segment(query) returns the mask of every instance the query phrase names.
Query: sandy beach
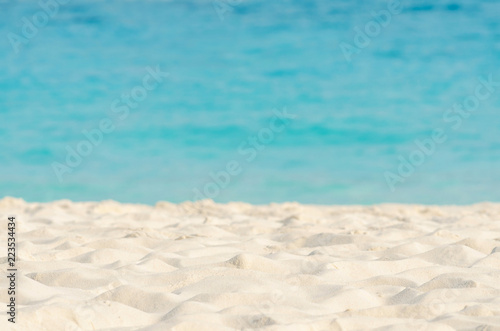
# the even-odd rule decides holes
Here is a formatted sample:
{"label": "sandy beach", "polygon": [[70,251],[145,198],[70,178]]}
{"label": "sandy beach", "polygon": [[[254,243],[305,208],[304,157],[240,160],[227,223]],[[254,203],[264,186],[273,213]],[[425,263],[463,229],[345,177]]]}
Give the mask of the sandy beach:
{"label": "sandy beach", "polygon": [[[393,205],[361,206],[315,206],[290,203],[255,206],[243,203],[217,204],[209,200],[176,204],[162,202],[154,206],[123,204],[112,201],[76,203],[66,200],[49,203],[27,203],[21,199],[5,198],[0,201],[0,214],[3,219],[12,214],[17,217],[17,320],[14,328],[5,316],[0,322],[1,330],[235,330],[254,329],[277,330],[359,330],[368,329],[391,330],[500,330],[500,204],[486,203],[460,207],[449,206]],[[7,274],[6,244],[2,249],[2,273]],[[0,299],[4,307],[8,300],[7,291],[1,290]],[[2,276],[1,287],[7,289],[7,278]],[[4,225],[1,236],[7,238],[7,229]]]}
{"label": "sandy beach", "polygon": [[115,1],[59,0],[16,1],[0,0],[1,88],[0,109],[0,331],[198,331],[239,330],[296,331],[406,331],[500,331],[500,1],[330,1],[153,0]]}

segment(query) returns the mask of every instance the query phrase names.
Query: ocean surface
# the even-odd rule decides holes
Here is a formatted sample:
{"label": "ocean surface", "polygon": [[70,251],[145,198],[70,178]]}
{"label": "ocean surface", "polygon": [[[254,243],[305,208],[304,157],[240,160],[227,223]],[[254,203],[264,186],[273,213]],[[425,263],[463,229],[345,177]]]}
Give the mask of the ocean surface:
{"label": "ocean surface", "polygon": [[[500,1],[401,1],[400,12],[387,17],[375,14],[389,9],[390,1],[317,0],[237,1],[74,1],[50,7],[45,15],[37,1],[0,1],[0,196],[15,196],[31,201],[115,199],[122,202],[155,203],[161,200],[176,202],[209,197],[219,202],[238,201],[261,203],[291,201],[322,204],[368,204],[386,202],[445,204],[465,204],[483,201],[500,201],[500,85],[480,83],[481,79],[500,83]],[[96,131],[93,142],[82,133]],[[430,145],[433,133],[442,137]],[[367,26],[372,37],[360,34]],[[275,117],[286,110],[288,119]],[[459,110],[465,101],[469,110]]]}

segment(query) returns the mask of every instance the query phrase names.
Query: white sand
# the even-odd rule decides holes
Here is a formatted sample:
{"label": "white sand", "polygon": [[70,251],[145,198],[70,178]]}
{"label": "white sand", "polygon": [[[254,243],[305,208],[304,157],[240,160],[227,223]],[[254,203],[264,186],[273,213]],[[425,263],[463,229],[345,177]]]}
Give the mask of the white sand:
{"label": "white sand", "polygon": [[[18,322],[13,329],[3,312],[0,322],[0,330],[200,330],[264,329],[269,330],[500,330],[500,204],[486,203],[463,207],[437,207],[406,205],[352,206],[308,206],[292,203],[256,206],[240,203],[221,205],[208,201],[180,204],[160,203],[155,207],[112,202],[84,203],[61,201],[46,204],[28,203],[18,199],[7,198],[0,200],[2,273],[6,274],[6,216],[14,213],[18,219]],[[4,308],[8,299],[6,277],[1,276],[0,300]]]}

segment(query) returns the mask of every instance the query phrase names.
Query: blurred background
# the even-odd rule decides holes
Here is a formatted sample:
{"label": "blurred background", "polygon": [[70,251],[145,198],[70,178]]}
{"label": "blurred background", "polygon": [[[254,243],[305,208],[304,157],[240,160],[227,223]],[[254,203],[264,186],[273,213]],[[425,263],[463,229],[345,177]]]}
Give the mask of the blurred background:
{"label": "blurred background", "polygon": [[[15,196],[30,201],[114,199],[123,202],[155,203],[160,200],[175,202],[195,199],[195,190],[202,192],[213,180],[209,173],[224,170],[228,161],[237,160],[243,171],[210,195],[217,202],[240,201],[259,203],[290,201],[325,204],[367,204],[385,202],[463,204],[484,201],[500,201],[499,87],[456,129],[442,118],[447,110],[474,93],[480,75],[500,82],[500,1],[474,0],[401,1],[402,10],[348,61],[339,44],[355,45],[356,31],[375,19],[371,13],[387,9],[388,1],[321,0],[121,1],[70,0],[65,4],[57,4],[56,14],[36,15],[44,10],[37,1],[0,1],[0,196]],[[397,174],[400,161],[416,149],[414,139],[427,139],[435,128],[442,128],[449,139],[391,191],[384,174],[387,170]],[[107,117],[117,126],[86,156],[59,179],[54,168],[55,162],[65,166],[68,151],[87,139],[81,131],[95,129]],[[250,161],[237,148],[269,125],[274,108],[298,115]],[[170,74],[123,118],[111,106],[143,83],[147,68],[158,68]]]}

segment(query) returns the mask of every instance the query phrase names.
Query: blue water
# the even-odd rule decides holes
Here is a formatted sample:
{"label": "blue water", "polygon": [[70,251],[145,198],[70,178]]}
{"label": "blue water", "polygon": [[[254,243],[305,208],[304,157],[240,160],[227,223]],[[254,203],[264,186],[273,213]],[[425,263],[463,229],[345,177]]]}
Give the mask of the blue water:
{"label": "blue water", "polygon": [[[348,62],[338,44],[342,42],[354,45],[355,27],[362,28],[373,19],[370,12],[388,9],[386,1],[281,0],[273,1],[219,1],[214,7],[211,1],[84,1],[70,0],[15,52],[8,34],[22,36],[23,17],[30,21],[41,9],[36,1],[0,1],[0,196],[17,196],[30,201],[114,199],[125,202],[155,203],[160,200],[176,202],[195,199],[195,189],[208,192],[215,201],[241,201],[260,203],[290,201],[327,204],[367,204],[383,202],[462,204],[483,201],[500,201],[500,86],[456,127],[442,118],[447,110],[475,92],[480,75],[500,82],[500,1],[402,1],[403,12],[392,15],[390,23]],[[448,137],[413,172],[391,190],[383,174],[389,171],[397,175],[401,156],[405,158],[416,149],[415,139],[426,140],[437,127],[443,129]],[[67,147],[74,149],[86,139],[81,130],[94,130],[105,117],[116,127],[75,167],[58,178],[52,165],[66,165]],[[121,120],[120,113],[111,111],[113,101],[140,85],[150,66],[171,74]],[[297,116],[289,122],[248,161],[250,155],[238,152],[239,146],[269,127],[274,108]],[[238,162],[240,173],[231,176],[228,184],[215,184],[209,173],[223,171],[230,161]],[[216,10],[228,10],[219,16]]]}

